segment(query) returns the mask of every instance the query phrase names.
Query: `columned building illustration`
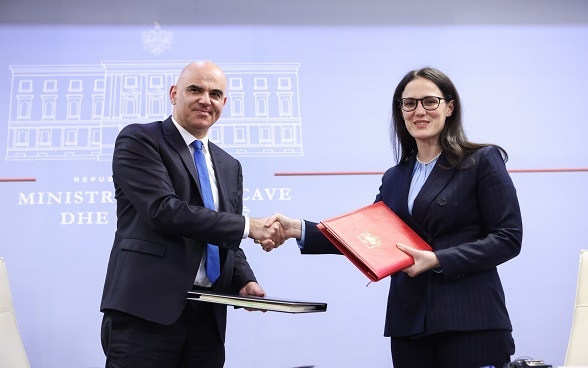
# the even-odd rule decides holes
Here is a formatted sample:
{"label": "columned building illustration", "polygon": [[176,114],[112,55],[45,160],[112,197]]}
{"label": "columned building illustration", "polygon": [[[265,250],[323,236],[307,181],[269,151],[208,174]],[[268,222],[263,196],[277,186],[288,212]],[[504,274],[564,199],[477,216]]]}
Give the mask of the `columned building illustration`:
{"label": "columned building illustration", "polygon": [[[169,89],[187,62],[105,61],[98,65],[14,65],[10,67],[12,73],[7,140],[6,160],[81,159],[110,160],[117,134],[125,125],[161,120],[170,115]],[[235,156],[301,156],[303,152],[301,133],[302,124],[298,78],[300,63],[235,63],[220,65],[226,73],[228,101],[220,120],[211,128],[210,139]]]}

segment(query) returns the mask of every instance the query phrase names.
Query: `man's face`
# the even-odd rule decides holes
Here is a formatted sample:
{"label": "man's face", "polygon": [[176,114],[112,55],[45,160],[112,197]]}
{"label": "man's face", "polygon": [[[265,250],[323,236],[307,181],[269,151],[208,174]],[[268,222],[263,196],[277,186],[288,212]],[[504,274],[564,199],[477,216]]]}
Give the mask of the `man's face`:
{"label": "man's face", "polygon": [[173,115],[176,121],[184,128],[197,138],[202,138],[208,134],[208,130],[220,117],[224,106],[226,102],[226,77],[220,68],[214,64],[209,62],[197,62],[189,65],[182,71],[177,84],[171,87],[170,92],[170,99],[173,105]]}

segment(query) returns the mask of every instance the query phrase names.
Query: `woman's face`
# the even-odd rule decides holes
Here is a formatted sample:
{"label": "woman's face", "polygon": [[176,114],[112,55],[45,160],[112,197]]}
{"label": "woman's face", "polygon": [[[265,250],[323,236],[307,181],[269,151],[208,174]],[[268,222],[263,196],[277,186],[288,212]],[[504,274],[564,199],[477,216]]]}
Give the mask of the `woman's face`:
{"label": "woman's face", "polygon": [[[418,76],[407,84],[402,94],[402,99],[414,99],[418,101],[404,100],[405,108],[401,110],[407,131],[419,142],[431,144],[435,144],[439,142],[440,135],[445,125],[446,118],[452,114],[453,110],[453,101],[439,100],[434,97],[443,98],[443,94],[436,84],[429,80]],[[405,111],[405,109],[410,109],[416,107],[411,111]],[[438,101],[438,107],[434,108]]]}

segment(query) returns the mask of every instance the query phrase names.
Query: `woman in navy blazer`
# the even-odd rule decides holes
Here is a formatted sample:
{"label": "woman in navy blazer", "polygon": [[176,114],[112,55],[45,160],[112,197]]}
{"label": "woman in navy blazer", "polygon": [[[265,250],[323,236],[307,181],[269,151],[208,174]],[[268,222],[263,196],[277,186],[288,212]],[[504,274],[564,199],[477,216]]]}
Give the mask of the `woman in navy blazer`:
{"label": "woman in navy blazer", "polygon": [[[391,336],[391,351],[394,368],[434,367],[443,368],[469,368],[487,366],[503,367],[515,352],[511,324],[505,303],[505,296],[496,267],[519,254],[522,240],[522,220],[515,188],[505,166],[508,156],[504,149],[492,144],[476,144],[467,140],[462,124],[460,97],[454,85],[446,75],[433,68],[425,68],[407,73],[395,90],[393,102],[393,145],[399,163],[385,172],[375,201],[382,201],[430,244],[434,251],[420,251],[401,245],[397,246],[414,257],[415,264],[391,276],[384,336]],[[295,220],[276,213],[272,219],[280,221],[288,236],[298,238],[302,254],[339,253],[312,222]]]}

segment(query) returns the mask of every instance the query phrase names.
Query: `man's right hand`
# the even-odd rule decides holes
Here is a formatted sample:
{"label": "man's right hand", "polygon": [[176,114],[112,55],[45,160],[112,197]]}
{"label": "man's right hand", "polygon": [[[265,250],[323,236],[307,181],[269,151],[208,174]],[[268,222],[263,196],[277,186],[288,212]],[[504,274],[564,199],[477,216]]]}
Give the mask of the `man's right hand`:
{"label": "man's right hand", "polygon": [[300,219],[293,219],[279,213],[276,213],[265,221],[265,226],[271,226],[272,224],[279,223],[283,229],[286,239],[294,238],[299,239],[302,237],[302,224]]}
{"label": "man's right hand", "polygon": [[287,239],[284,231],[280,223],[275,221],[271,222],[267,226],[269,219],[267,218],[250,218],[249,238],[254,239],[255,243],[260,244],[264,250],[269,251],[280,246]]}

